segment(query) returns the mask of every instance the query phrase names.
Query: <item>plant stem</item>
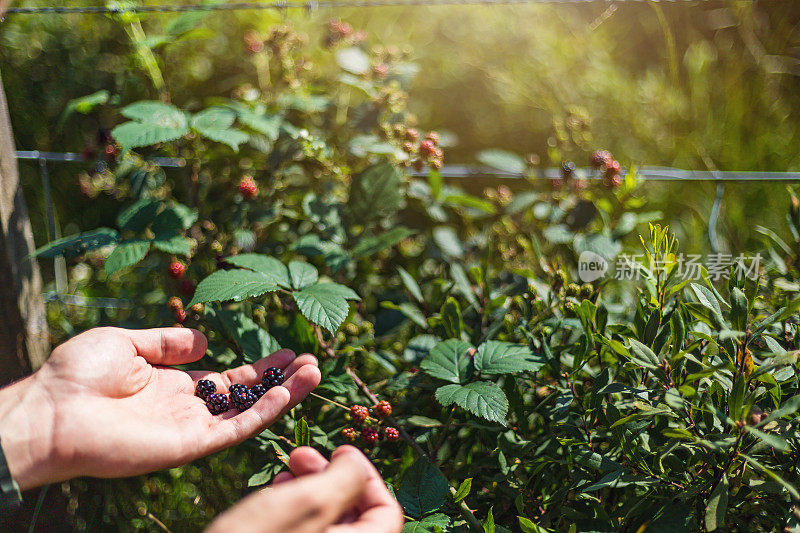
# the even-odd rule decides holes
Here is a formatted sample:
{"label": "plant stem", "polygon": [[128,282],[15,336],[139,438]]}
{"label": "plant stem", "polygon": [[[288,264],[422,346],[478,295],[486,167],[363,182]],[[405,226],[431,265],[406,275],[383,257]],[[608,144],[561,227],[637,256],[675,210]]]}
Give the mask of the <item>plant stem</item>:
{"label": "plant stem", "polygon": [[349,411],[351,409],[346,406],[338,402],[334,401],[322,396],[312,392],[310,392],[309,395],[318,398],[338,407],[342,408]]}

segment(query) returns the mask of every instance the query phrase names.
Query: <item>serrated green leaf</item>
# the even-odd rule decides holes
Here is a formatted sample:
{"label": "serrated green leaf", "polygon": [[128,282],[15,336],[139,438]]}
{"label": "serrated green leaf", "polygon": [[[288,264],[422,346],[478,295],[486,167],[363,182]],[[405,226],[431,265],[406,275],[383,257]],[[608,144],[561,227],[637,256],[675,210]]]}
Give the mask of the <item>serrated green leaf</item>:
{"label": "serrated green leaf", "polygon": [[450,518],[446,515],[442,513],[434,513],[424,517],[418,521],[410,521],[405,524],[402,533],[437,533],[448,530],[446,529],[450,524]]}
{"label": "serrated green leaf", "polygon": [[35,253],[36,257],[50,258],[62,255],[68,258],[74,257],[88,251],[112,244],[116,243],[118,239],[118,235],[115,230],[108,228],[99,228],[92,231],[76,234],[59,239],[37,249]]}
{"label": "serrated green leaf", "polygon": [[149,198],[145,198],[136,202],[132,205],[120,212],[116,221],[118,226],[121,230],[125,230],[137,233],[144,231],[149,224],[155,219],[162,202]]}
{"label": "serrated green leaf", "polygon": [[326,328],[330,333],[335,333],[344,321],[349,312],[349,306],[345,297],[335,284],[323,283],[309,286],[301,290],[291,293],[294,299],[303,315],[312,322]]}
{"label": "serrated green leaf", "polygon": [[118,271],[136,264],[146,256],[150,248],[150,241],[138,239],[121,242],[117,245],[105,261],[105,268],[108,277]]}
{"label": "serrated green leaf", "polygon": [[177,139],[188,133],[188,127],[178,128],[165,127],[149,123],[131,122],[127,122],[115,127],[111,132],[112,137],[121,145],[123,154],[133,148],[148,146]]}
{"label": "serrated green leaf", "polygon": [[235,256],[231,256],[225,259],[226,263],[255,271],[260,273],[272,280],[275,284],[287,289],[291,288],[291,282],[288,269],[282,262],[275,258],[269,256],[258,254],[240,254]]}
{"label": "serrated green leaf", "polygon": [[347,205],[351,217],[361,224],[393,215],[399,209],[403,196],[402,180],[399,172],[395,166],[385,159],[380,162],[373,164],[354,176],[351,183],[349,197]]}
{"label": "serrated green leaf", "polygon": [[459,502],[468,496],[471,490],[472,480],[474,478],[466,478],[460,485],[453,497],[455,503]]}
{"label": "serrated green leaf", "polygon": [[498,385],[492,382],[480,381],[469,383],[465,385],[446,385],[436,390],[436,398],[442,405],[447,406],[454,403],[466,410],[485,419],[505,425],[505,418],[507,414],[509,405],[506,396]]}
{"label": "serrated green leaf", "polygon": [[447,480],[426,458],[420,457],[405,473],[403,480],[397,494],[397,499],[403,507],[406,513],[414,517],[419,517],[439,509],[446,504],[450,492]]}
{"label": "serrated green leaf", "polygon": [[278,285],[264,274],[247,270],[239,269],[235,270],[222,270],[213,273],[198,284],[193,298],[189,306],[200,303],[231,300],[236,301],[241,301],[251,297],[259,296],[265,293],[275,291],[279,289]]}
{"label": "serrated green leaf", "polygon": [[238,119],[244,125],[267,137],[272,142],[278,139],[280,131],[281,117],[277,115],[268,115],[260,114],[240,106],[235,107]]}
{"label": "serrated green leaf", "polygon": [[487,341],[479,346],[474,358],[476,371],[486,374],[504,374],[539,370],[546,362],[536,358],[528,346],[497,341]]}
{"label": "serrated green leaf", "polygon": [[140,122],[153,124],[169,128],[179,128],[187,125],[187,119],[185,113],[175,106],[158,101],[146,100],[133,103],[123,108],[120,113],[127,118]]}
{"label": "serrated green leaf", "polygon": [[192,118],[191,127],[205,137],[211,140],[225,144],[235,151],[238,151],[239,146],[249,140],[250,136],[246,133],[231,127],[237,115],[232,110],[222,107],[212,107],[198,113]]}
{"label": "serrated green leaf", "polygon": [[316,268],[308,263],[297,261],[291,261],[288,265],[288,270],[291,283],[293,289],[299,290],[317,282],[318,278],[318,272]]}
{"label": "serrated green leaf", "polygon": [[296,446],[309,446],[310,442],[310,437],[309,428],[305,418],[301,418],[295,425],[294,431],[295,441]]}
{"label": "serrated green leaf", "polygon": [[437,344],[431,349],[430,353],[420,364],[421,370],[434,377],[454,383],[462,383],[468,379],[470,373],[469,371],[472,360],[466,353],[473,348],[470,343],[457,339],[450,339]]}
{"label": "serrated green leaf", "polygon": [[192,240],[184,236],[180,235],[167,236],[163,235],[157,235],[153,241],[153,246],[160,251],[170,254],[181,255],[188,257],[190,256],[193,242]]}

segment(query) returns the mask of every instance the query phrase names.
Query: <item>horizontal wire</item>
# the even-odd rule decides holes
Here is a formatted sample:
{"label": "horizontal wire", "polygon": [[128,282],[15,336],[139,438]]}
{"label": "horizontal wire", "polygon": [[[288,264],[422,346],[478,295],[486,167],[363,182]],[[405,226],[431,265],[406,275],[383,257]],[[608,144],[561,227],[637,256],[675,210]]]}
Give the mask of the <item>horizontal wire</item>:
{"label": "horizontal wire", "polygon": [[696,5],[722,2],[720,0],[324,0],[309,2],[240,2],[213,4],[202,4],[135,6],[50,6],[28,7],[11,7],[6,10],[6,14],[107,14],[140,13],[207,11],[226,11],[300,8],[310,10],[322,8],[428,6],[479,5],[546,4],[642,4],[646,3],[691,4]]}
{"label": "horizontal wire", "polygon": [[[674,181],[693,182],[697,181],[718,182],[800,182],[800,172],[750,171],[697,171],[655,166],[645,166],[637,169],[637,176],[652,181]],[[468,178],[549,179],[559,179],[563,177],[561,170],[557,168],[550,168],[535,172],[531,175],[526,173],[506,171],[485,167],[462,165],[445,165],[439,172],[443,178],[463,179]],[[87,162],[80,153],[64,152],[16,151],[16,159],[61,162]],[[185,168],[189,162],[183,158],[153,157],[146,160],[164,168]],[[427,171],[418,171],[410,170],[411,174],[418,177],[427,176]],[[591,173],[590,169],[577,169],[578,176]],[[586,179],[602,179],[598,177],[589,177]]]}

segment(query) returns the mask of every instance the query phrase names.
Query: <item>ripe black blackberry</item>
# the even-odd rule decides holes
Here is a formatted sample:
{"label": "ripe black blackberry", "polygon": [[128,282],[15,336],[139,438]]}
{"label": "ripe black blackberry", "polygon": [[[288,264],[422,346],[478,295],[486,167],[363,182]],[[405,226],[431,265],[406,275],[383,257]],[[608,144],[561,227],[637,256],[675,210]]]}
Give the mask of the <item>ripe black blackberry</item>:
{"label": "ripe black blackberry", "polygon": [[206,402],[207,407],[211,413],[211,414],[215,415],[220,414],[228,410],[230,406],[229,398],[223,394],[210,394]]}
{"label": "ripe black blackberry", "polygon": [[197,382],[195,393],[196,395],[204,400],[207,400],[209,396],[216,392],[216,386],[213,382],[209,380],[202,379]]}
{"label": "ripe black blackberry", "polygon": [[268,390],[273,387],[281,385],[284,383],[285,378],[282,370],[276,367],[269,367],[264,373],[262,377],[262,383],[264,387]]}
{"label": "ripe black blackberry", "polygon": [[257,398],[261,398],[267,391],[266,387],[260,384],[257,384],[250,389],[250,392],[254,394]]}
{"label": "ripe black blackberry", "polygon": [[232,395],[246,392],[249,390],[247,386],[242,384],[232,384],[229,388],[229,393]]}
{"label": "ripe black blackberry", "polygon": [[246,387],[245,390],[241,392],[239,391],[231,393],[231,401],[236,408],[242,411],[250,408],[259,398],[252,392],[248,389]]}

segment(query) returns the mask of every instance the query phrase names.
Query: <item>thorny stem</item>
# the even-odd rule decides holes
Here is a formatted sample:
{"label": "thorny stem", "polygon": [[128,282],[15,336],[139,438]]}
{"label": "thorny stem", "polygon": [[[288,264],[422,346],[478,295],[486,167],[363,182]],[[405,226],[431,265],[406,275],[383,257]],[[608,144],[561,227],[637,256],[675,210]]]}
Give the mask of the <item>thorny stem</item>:
{"label": "thorny stem", "polygon": [[[391,415],[387,417],[387,421],[397,428],[402,438],[421,456],[426,458],[434,468],[436,468],[443,477],[446,477],[436,463],[431,458],[402,427],[397,422]],[[351,367],[347,367],[346,371],[365,396],[375,405],[380,401],[377,397],[361,379]],[[459,508],[462,515],[474,531],[480,532],[484,531],[482,526],[464,500],[459,503]],[[454,487],[449,486],[451,495],[455,495],[457,491]]]}

